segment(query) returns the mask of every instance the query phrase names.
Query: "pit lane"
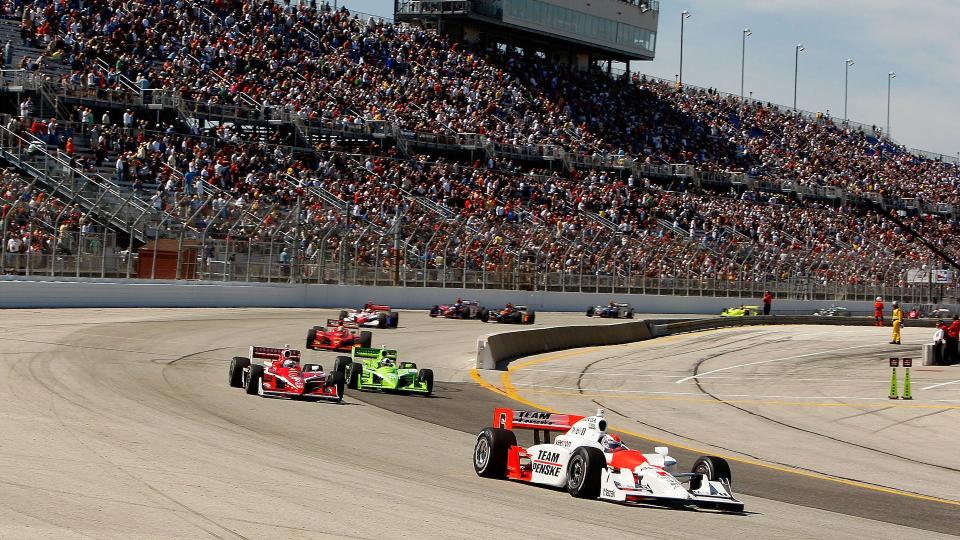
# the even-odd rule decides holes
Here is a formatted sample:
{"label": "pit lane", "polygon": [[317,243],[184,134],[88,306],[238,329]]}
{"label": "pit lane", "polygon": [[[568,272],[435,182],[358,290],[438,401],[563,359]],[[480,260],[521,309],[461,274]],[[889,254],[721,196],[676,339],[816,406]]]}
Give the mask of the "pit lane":
{"label": "pit lane", "polygon": [[[504,395],[467,381],[478,335],[507,329],[470,321],[433,321],[421,313],[403,312],[400,330],[375,331],[374,343],[396,346],[404,357],[414,356],[421,365],[434,368],[440,378],[435,398],[348,393],[344,406],[252,398],[226,385],[226,362],[251,344],[301,343],[306,327],[334,313],[318,310],[94,310],[6,311],[0,317],[4,331],[0,359],[0,381],[6,398],[0,402],[5,435],[0,441],[0,534],[16,537],[315,537],[324,535],[360,537],[487,537],[496,536],[541,537],[546,530],[642,537],[702,537],[705,530],[716,536],[787,537],[829,535],[837,538],[890,535],[937,538],[935,531],[956,532],[956,520],[945,523],[932,506],[912,507],[892,494],[885,522],[821,509],[858,496],[864,505],[879,504],[874,496],[841,484],[813,494],[822,501],[780,502],[824,482],[811,478],[788,484],[773,471],[734,465],[735,480],[750,512],[744,516],[631,508],[574,499],[561,492],[476,478],[469,464],[475,430],[488,423],[493,404],[517,404]],[[583,323],[583,316],[540,313],[537,324]],[[908,518],[912,512],[925,511],[929,524],[912,524]],[[308,353],[307,360],[332,363],[332,353]],[[778,484],[771,494],[749,493],[751,486]],[[561,404],[589,406],[585,397]]]}

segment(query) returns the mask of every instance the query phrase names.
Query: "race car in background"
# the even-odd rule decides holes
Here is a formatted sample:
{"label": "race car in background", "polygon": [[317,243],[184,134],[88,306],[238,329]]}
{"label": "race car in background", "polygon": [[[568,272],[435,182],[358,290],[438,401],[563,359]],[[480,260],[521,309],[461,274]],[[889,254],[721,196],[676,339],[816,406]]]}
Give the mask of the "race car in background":
{"label": "race car in background", "polygon": [[344,394],[345,378],[342,372],[335,371],[327,374],[319,364],[300,364],[301,352],[288,347],[278,348],[251,346],[248,357],[233,357],[229,367],[229,383],[231,387],[244,388],[247,394],[254,395],[340,402]]}
{"label": "race car in background", "polygon": [[[607,425],[601,408],[595,416],[585,417],[574,415],[497,408],[494,412],[493,426],[483,429],[477,436],[473,457],[474,470],[480,477],[507,479],[565,489],[574,497],[628,503],[643,503],[677,507],[697,507],[742,513],[745,504],[733,497],[731,489],[731,473],[728,463],[720,457],[705,456],[697,459],[689,473],[676,473],[677,460],[669,456],[668,447],[657,447],[649,454],[627,448],[617,435],[607,433]],[[534,430],[534,445],[529,447],[519,446],[514,429]],[[550,432],[559,433],[551,443]]]}
{"label": "race car in background", "polygon": [[363,308],[357,309],[341,310],[339,314],[339,319],[345,322],[354,323],[360,327],[370,327],[383,329],[390,328],[397,328],[399,318],[399,314],[391,310],[390,306],[375,304],[369,301]]}
{"label": "race car in background", "polygon": [[513,324],[534,324],[535,320],[535,311],[527,306],[514,306],[508,303],[503,310],[494,310],[488,311],[487,318],[482,320],[489,322],[495,322]]}
{"label": "race car in background", "polygon": [[719,316],[724,317],[731,317],[754,316],[758,316],[762,314],[762,309],[758,306],[742,306],[724,309]]}
{"label": "race car in background", "polygon": [[815,316],[838,317],[848,317],[851,315],[849,310],[847,308],[840,306],[833,306],[828,308],[824,308],[817,310],[812,314]]}
{"label": "race car in background", "polygon": [[421,394],[428,397],[432,394],[434,379],[432,369],[419,369],[415,363],[398,361],[396,349],[357,347],[352,350],[351,357],[337,357],[337,369],[349,363],[349,370],[346,374],[349,388],[361,390],[378,390],[388,392]]}
{"label": "race car in background", "polygon": [[606,305],[590,306],[585,313],[589,317],[612,318],[625,318],[632,319],[634,315],[634,311],[630,304],[626,303],[617,303],[611,302]]}
{"label": "race car in background", "polygon": [[430,309],[429,314],[432,317],[456,319],[475,319],[486,320],[488,314],[488,310],[480,305],[478,301],[473,300],[463,301],[458,298],[454,304],[450,305],[435,305]]}
{"label": "race car in background", "polygon": [[357,323],[351,323],[336,319],[328,319],[325,327],[315,326],[308,331],[306,338],[306,348],[313,350],[329,350],[345,352],[350,352],[355,346],[370,347],[372,340],[372,333],[368,331],[358,331]]}

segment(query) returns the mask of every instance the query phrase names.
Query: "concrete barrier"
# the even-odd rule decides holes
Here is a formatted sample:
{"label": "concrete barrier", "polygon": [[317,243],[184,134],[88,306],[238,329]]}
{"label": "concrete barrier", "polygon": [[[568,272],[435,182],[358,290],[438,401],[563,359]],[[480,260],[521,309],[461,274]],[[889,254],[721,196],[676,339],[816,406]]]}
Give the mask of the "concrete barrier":
{"label": "concrete barrier", "polygon": [[653,337],[647,321],[640,320],[629,322],[589,326],[585,325],[537,328],[490,334],[479,340],[476,367],[480,369],[495,369],[505,367],[506,363],[516,358],[559,350],[592,346],[621,344],[645,340]]}
{"label": "concrete barrier", "polygon": [[[874,322],[873,317],[773,316],[753,316],[749,317],[715,317],[699,319],[638,321],[600,326],[569,326],[510,331],[488,335],[478,341],[476,368],[481,369],[504,369],[509,362],[520,357],[573,348],[621,344],[670,335],[722,328],[769,325],[813,325],[872,326]],[[936,321],[931,319],[905,320],[905,326],[922,327],[934,327]]]}

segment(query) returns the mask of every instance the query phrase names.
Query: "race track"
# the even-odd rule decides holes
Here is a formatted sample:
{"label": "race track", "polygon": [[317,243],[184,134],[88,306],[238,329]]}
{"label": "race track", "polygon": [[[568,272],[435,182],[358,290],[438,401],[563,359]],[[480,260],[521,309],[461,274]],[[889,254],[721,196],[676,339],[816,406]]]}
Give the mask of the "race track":
{"label": "race track", "polygon": [[[805,380],[790,388],[776,388],[780,383],[721,379],[720,375],[822,379],[819,366],[787,360],[737,368],[749,362],[818,352],[820,338],[788,338],[816,331],[810,328],[747,328],[595,350],[570,351],[520,360],[508,374],[483,373],[490,390],[473,382],[470,373],[479,335],[508,328],[471,321],[433,321],[423,313],[403,312],[398,330],[375,331],[374,343],[398,347],[402,357],[435,369],[440,380],[434,398],[349,393],[343,405],[261,399],[227,387],[226,367],[230,357],[244,353],[249,344],[301,346],[306,328],[336,313],[322,310],[11,310],[1,313],[0,379],[3,434],[0,443],[0,538],[146,538],[489,537],[507,535],[528,538],[557,534],[703,538],[875,537],[934,538],[960,530],[959,505],[861,488],[853,480],[900,488],[930,497],[956,499],[957,459],[918,440],[920,431],[950,439],[958,412],[947,407],[960,388],[945,385],[919,394],[913,403],[939,408],[910,413],[894,409],[854,418],[848,430],[835,415],[866,413],[868,406],[817,410],[810,419],[771,403],[734,404],[732,395],[837,398],[885,394],[884,371],[839,373],[854,395],[834,396],[828,383],[815,396]],[[563,492],[477,478],[469,464],[475,431],[488,422],[494,404],[517,404],[510,397],[585,414],[602,403],[615,427],[778,467],[733,463],[734,482],[748,508],[745,515],[628,507],[574,499]],[[824,354],[839,368],[889,354],[875,334],[863,348]],[[820,462],[795,447],[813,445],[810,430],[834,422],[833,438],[848,440],[824,443]],[[660,390],[669,383],[694,395],[681,399],[626,399],[610,396]],[[915,376],[915,388],[960,379],[960,369]],[[539,313],[538,325],[585,322],[581,315]],[[850,477],[849,484],[781,471],[794,465],[822,474]],[[884,515],[870,515],[851,507],[851,499],[877,505]],[[638,386],[638,375],[669,374],[655,385]],[[909,426],[867,436],[879,421]],[[722,368],[692,387],[679,379]],[[307,352],[306,359],[332,365],[333,354]],[[816,500],[797,499],[805,490],[817,494]],[[904,339],[918,344],[926,329]],[[698,403],[692,399],[721,400],[721,405]]]}

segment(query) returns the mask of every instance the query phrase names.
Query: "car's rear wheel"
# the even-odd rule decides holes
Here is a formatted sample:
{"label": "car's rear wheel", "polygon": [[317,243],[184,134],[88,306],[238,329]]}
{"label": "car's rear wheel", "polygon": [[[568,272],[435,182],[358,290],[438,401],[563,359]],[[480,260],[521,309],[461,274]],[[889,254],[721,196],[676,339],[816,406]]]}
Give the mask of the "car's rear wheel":
{"label": "car's rear wheel", "polygon": [[314,349],[314,345],[316,338],[317,332],[317,328],[313,328],[308,331],[306,339],[306,349]]}
{"label": "car's rear wheel", "polygon": [[434,375],[431,369],[425,369],[420,369],[417,375],[417,379],[418,381],[426,384],[426,394],[423,394],[427,397],[431,396],[433,388],[434,382]]}
{"label": "car's rear wheel", "polygon": [[392,311],[388,313],[388,328],[398,328],[399,314],[400,313]]}
{"label": "car's rear wheel", "polygon": [[567,489],[570,494],[578,498],[594,499],[599,497],[600,491],[601,471],[606,464],[606,460],[602,451],[592,447],[579,447],[571,456],[567,468]]}
{"label": "car's rear wheel", "polygon": [[243,369],[250,365],[250,359],[243,357],[234,357],[231,361],[229,368],[229,383],[231,387],[239,388],[243,386]]}
{"label": "car's rear wheel", "polygon": [[348,314],[349,313],[345,310],[341,310],[338,317],[341,321],[347,318]]}
{"label": "car's rear wheel", "polygon": [[710,481],[720,481],[729,485],[732,480],[731,470],[727,461],[722,458],[714,456],[702,456],[696,460],[690,472],[705,475]]}
{"label": "car's rear wheel", "polygon": [[360,342],[362,347],[367,348],[371,347],[372,339],[372,333],[369,331],[360,331]]}
{"label": "car's rear wheel", "polygon": [[263,376],[263,366],[258,364],[252,364],[250,367],[245,389],[247,394],[256,395],[260,393],[261,389],[261,380]]}
{"label": "car's rear wheel", "polygon": [[336,386],[338,399],[336,401],[337,403],[341,402],[344,396],[345,378],[342,372],[336,371],[327,375],[327,386]]}
{"label": "car's rear wheel", "polygon": [[589,316],[593,316],[595,311],[595,308],[593,307],[589,307],[586,311],[586,315]]}
{"label": "car's rear wheel", "polygon": [[521,324],[523,320],[523,314],[519,312],[515,312],[510,315],[509,323],[510,322],[517,324]]}
{"label": "car's rear wheel", "polygon": [[478,318],[484,322],[488,322],[489,312],[490,311],[486,308],[480,308],[478,312],[477,317]]}
{"label": "car's rear wheel", "polygon": [[360,378],[362,374],[363,368],[362,364],[357,362],[352,362],[349,370],[348,385],[349,389],[359,389],[359,384]]}
{"label": "car's rear wheel", "polygon": [[337,356],[335,360],[334,368],[334,372],[340,373],[346,378],[350,369],[352,362],[352,358],[348,356]]}
{"label": "car's rear wheel", "polygon": [[383,329],[387,328],[388,323],[386,314],[381,312],[377,314],[377,328]]}
{"label": "car's rear wheel", "polygon": [[634,310],[633,308],[629,308],[627,312],[626,317],[629,319],[633,319],[634,317]]}
{"label": "car's rear wheel", "polygon": [[535,322],[536,314],[535,310],[531,309],[527,311],[525,318],[525,322],[528,324],[534,324]]}
{"label": "car's rear wheel", "polygon": [[506,468],[509,451],[511,447],[517,444],[516,436],[512,431],[500,428],[489,427],[482,430],[478,435],[475,445],[473,460],[475,471],[479,476],[489,478],[504,478],[506,474]]}

